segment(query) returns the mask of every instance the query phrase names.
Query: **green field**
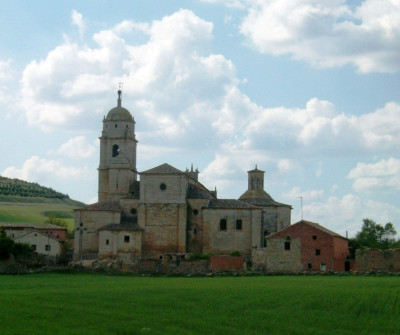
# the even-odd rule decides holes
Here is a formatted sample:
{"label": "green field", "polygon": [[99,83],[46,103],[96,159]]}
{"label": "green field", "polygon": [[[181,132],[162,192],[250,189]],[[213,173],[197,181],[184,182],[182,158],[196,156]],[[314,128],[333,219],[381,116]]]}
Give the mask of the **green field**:
{"label": "green field", "polygon": [[112,276],[84,274],[37,274],[21,276],[0,276],[0,334],[208,334],[341,334],[400,334],[400,277],[323,276],[217,277],[188,278]]}
{"label": "green field", "polygon": [[73,230],[74,218],[73,220],[74,214],[73,209],[77,208],[83,205],[83,204],[77,202],[69,199],[57,199],[35,198],[20,198],[18,202],[16,197],[3,197],[0,198],[0,222],[40,223],[44,223],[50,215],[61,219],[67,223],[69,230]]}

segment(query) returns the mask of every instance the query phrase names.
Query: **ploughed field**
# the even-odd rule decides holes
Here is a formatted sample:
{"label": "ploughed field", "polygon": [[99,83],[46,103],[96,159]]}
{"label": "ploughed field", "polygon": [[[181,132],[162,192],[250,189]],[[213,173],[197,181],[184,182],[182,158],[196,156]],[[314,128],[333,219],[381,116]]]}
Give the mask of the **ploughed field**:
{"label": "ploughed field", "polygon": [[17,276],[0,275],[0,334],[201,334],[341,334],[400,334],[400,277],[348,276],[284,276],[238,277],[143,277],[81,274],[36,274]]}

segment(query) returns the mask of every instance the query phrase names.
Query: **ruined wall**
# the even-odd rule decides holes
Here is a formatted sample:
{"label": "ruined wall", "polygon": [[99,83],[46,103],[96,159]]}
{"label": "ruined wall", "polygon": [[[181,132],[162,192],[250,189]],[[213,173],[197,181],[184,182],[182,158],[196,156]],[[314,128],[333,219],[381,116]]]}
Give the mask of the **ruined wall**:
{"label": "ruined wall", "polygon": [[356,270],[359,272],[381,271],[388,272],[400,272],[400,249],[378,250],[380,249],[369,249],[365,250],[356,250]]}
{"label": "ruined wall", "polygon": [[237,271],[242,272],[246,270],[245,258],[243,257],[220,256],[213,256],[211,257],[210,258],[210,269],[215,272],[224,271]]}

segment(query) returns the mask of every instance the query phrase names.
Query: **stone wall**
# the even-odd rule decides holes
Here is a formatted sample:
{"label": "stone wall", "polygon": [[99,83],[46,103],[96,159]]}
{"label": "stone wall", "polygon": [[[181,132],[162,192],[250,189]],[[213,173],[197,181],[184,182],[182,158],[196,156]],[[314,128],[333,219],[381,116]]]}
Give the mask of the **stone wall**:
{"label": "stone wall", "polygon": [[228,271],[236,271],[241,272],[245,271],[246,267],[245,261],[244,257],[221,256],[220,256],[214,256],[210,257],[210,268],[213,272]]}
{"label": "stone wall", "polygon": [[381,271],[386,272],[400,272],[400,249],[378,250],[380,249],[369,249],[365,250],[356,250],[356,270],[359,272]]}
{"label": "stone wall", "polygon": [[[248,210],[244,209],[206,209],[203,214],[204,221],[203,226],[204,233],[203,238],[203,252],[222,255],[228,255],[234,251],[239,251],[242,255],[250,257],[253,244],[259,245],[261,242],[260,234],[261,226],[261,211]],[[220,219],[225,219],[227,223],[226,226],[226,230],[220,230]],[[238,230],[236,228],[236,220],[242,220],[242,229]]]}

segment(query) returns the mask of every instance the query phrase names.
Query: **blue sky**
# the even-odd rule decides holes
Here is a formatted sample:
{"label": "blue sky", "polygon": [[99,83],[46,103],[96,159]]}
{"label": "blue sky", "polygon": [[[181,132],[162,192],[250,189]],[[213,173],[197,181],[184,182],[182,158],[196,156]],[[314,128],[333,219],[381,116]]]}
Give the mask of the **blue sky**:
{"label": "blue sky", "polygon": [[400,148],[400,4],[397,0],[334,1],[308,0],[229,0],[148,1],[0,1],[0,110],[1,116],[0,175],[37,182],[68,194],[73,198],[87,203],[96,202],[100,134],[103,116],[116,104],[118,83],[123,82],[122,103],[135,117],[138,143],[137,168],[142,171],[166,162],[182,170],[192,164],[200,170],[199,180],[210,189],[217,187],[219,198],[237,198],[247,189],[247,172],[256,165],[265,171],[265,189],[275,200],[293,205],[292,224],[301,218],[300,197],[303,197],[304,218],[321,224],[339,233],[352,235],[361,228],[363,218],[370,218],[382,223],[393,222],[399,232]]}

